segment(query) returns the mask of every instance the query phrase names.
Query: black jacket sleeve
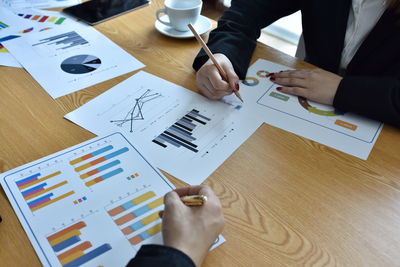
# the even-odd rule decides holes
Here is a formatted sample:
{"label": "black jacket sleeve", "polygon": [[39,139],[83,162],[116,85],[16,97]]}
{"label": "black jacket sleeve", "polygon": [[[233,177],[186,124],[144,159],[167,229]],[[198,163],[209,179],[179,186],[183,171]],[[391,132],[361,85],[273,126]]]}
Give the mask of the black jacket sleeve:
{"label": "black jacket sleeve", "polygon": [[[230,8],[226,11],[218,22],[218,27],[210,33],[208,44],[210,50],[214,53],[221,53],[227,56],[232,63],[239,78],[244,79],[251,57],[256,45],[256,41],[260,35],[260,30],[280,18],[293,13],[299,10],[299,0],[233,0]],[[208,57],[202,48],[197,56],[193,64],[193,68],[197,71],[208,59]]]}
{"label": "black jacket sleeve", "polygon": [[353,112],[374,119],[400,127],[400,79],[392,76],[383,77],[381,76],[345,76],[340,83],[333,102],[334,107],[344,111]]}
{"label": "black jacket sleeve", "polygon": [[184,253],[174,248],[160,245],[143,245],[138,252],[134,258],[128,263],[127,267],[181,267],[195,267],[194,262]]}

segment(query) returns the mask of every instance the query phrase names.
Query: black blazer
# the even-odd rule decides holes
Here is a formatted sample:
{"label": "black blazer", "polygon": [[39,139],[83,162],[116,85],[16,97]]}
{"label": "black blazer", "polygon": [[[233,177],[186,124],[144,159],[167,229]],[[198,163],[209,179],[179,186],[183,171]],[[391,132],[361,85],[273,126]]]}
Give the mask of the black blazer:
{"label": "black blazer", "polygon": [[[300,10],[302,14],[302,21],[306,52],[306,61],[330,72],[338,73],[343,48],[349,13],[352,0],[233,0],[231,8],[226,11],[218,23],[218,27],[210,33],[208,44],[213,53],[223,53],[231,60],[236,71],[240,78],[244,79],[257,39],[260,35],[260,30],[280,18]],[[341,110],[356,113],[400,127],[400,17],[392,10],[386,10],[378,22],[367,37],[349,64],[343,78],[339,86],[333,103],[335,107]],[[202,49],[195,59],[193,66],[196,71],[209,59]]]}
{"label": "black blazer", "polygon": [[174,248],[160,245],[143,245],[138,252],[134,258],[128,263],[126,267],[195,267],[194,262],[185,254],[181,251]]}

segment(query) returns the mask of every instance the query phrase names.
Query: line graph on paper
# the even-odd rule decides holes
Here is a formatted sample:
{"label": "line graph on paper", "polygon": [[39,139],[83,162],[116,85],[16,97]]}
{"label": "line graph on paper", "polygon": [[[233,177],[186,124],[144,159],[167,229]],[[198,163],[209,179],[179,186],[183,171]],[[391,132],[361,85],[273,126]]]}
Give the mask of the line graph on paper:
{"label": "line graph on paper", "polygon": [[123,132],[129,135],[132,134],[142,133],[158,124],[158,122],[170,116],[171,112],[179,107],[181,102],[179,97],[171,96],[165,93],[165,89],[161,89],[144,85],[139,85],[135,88],[132,88],[126,92],[118,92],[113,96],[108,98],[103,105],[99,108],[95,114],[95,121],[101,123],[105,129],[112,129]]}
{"label": "line graph on paper", "polygon": [[146,103],[146,106],[151,104],[151,102],[158,98],[162,97],[162,95],[149,89],[147,89],[140,97],[135,99],[133,103],[133,107],[125,114],[124,118],[116,120],[112,120],[109,122],[114,123],[118,126],[122,127],[124,124],[128,123],[130,126],[130,131],[132,134],[133,130],[133,127],[134,121],[140,120],[144,120],[145,119],[144,110],[144,106]]}

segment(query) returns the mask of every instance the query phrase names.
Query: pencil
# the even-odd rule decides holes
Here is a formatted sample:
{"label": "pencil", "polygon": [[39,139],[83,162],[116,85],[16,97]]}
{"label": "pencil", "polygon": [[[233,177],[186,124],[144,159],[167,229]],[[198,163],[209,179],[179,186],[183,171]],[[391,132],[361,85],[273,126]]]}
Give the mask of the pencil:
{"label": "pencil", "polygon": [[[207,54],[217,68],[219,72],[225,81],[228,81],[228,79],[227,75],[214,56],[204,41],[194,28],[192,24],[188,24],[189,29],[191,30],[195,37]],[[236,96],[243,102],[243,100],[241,96],[238,91],[234,88],[233,91]]]}
{"label": "pencil", "polygon": [[207,200],[207,196],[201,195],[192,195],[190,196],[185,196],[181,197],[182,202],[186,205],[189,206],[200,206],[204,205]]}

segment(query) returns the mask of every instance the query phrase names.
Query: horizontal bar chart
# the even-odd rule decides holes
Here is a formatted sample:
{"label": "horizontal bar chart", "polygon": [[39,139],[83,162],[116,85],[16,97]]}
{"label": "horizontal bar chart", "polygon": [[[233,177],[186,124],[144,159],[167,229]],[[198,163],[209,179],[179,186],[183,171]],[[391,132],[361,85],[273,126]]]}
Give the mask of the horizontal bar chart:
{"label": "horizontal bar chart", "polygon": [[29,176],[25,178],[20,179],[15,182],[22,195],[31,211],[36,211],[68,197],[76,193],[72,190],[64,190],[65,186],[69,183],[66,180],[62,181],[51,180],[60,178],[61,172],[57,171],[43,177],[42,177],[41,173],[36,173]]}
{"label": "horizontal bar chart", "polygon": [[124,153],[130,150],[126,147],[123,148],[111,153],[104,156],[96,159],[80,166],[76,167],[74,171],[79,172],[94,166],[107,160],[111,159]]}
{"label": "horizontal bar chart", "polygon": [[71,160],[70,163],[72,165],[74,165],[91,158],[106,152],[113,149],[114,147],[111,145],[110,145],[103,148],[97,150],[93,152],[86,154],[85,155],[75,159]]}
{"label": "horizontal bar chart", "polygon": [[166,130],[154,139],[153,138],[152,142],[164,148],[168,146],[167,144],[171,145],[177,148],[183,147],[187,149],[196,153],[199,151],[197,145],[193,142],[198,139],[194,137],[192,132],[200,125],[206,125],[211,119],[203,115],[197,110],[194,109],[188,113],[180,119],[173,125]]}
{"label": "horizontal bar chart", "polygon": [[90,171],[80,175],[81,180],[82,179],[85,179],[89,177],[99,173],[110,168],[115,166],[121,163],[119,160],[116,160],[109,163],[99,167]]}
{"label": "horizontal bar chart", "polygon": [[153,191],[149,191],[127,202],[108,211],[109,215],[113,217],[142,203],[156,196],[154,192]]}
{"label": "horizontal bar chart", "polygon": [[132,234],[133,232],[138,230],[151,223],[160,219],[158,212],[159,211],[157,211],[141,220],[134,223],[122,229],[122,232],[126,235]]}
{"label": "horizontal bar chart", "polygon": [[157,233],[161,232],[161,223],[160,223],[156,225],[129,239],[129,240],[132,245],[136,245],[147,239],[152,236],[156,235]]}
{"label": "horizontal bar chart", "polygon": [[82,233],[87,226],[85,222],[81,221],[70,226],[47,237],[49,244],[52,248],[60,262],[64,266],[73,267],[80,266],[103,254],[112,249],[110,245],[106,243],[101,245],[96,248],[89,251],[87,250],[93,247],[92,243],[88,241],[81,242],[83,233]]}
{"label": "horizontal bar chart", "polygon": [[161,197],[153,201],[148,204],[134,210],[123,216],[113,221],[119,226],[131,221],[140,216],[146,213],[151,211],[153,209],[162,205],[163,203],[163,197]]}
{"label": "horizontal bar chart", "polygon": [[118,174],[123,173],[124,170],[121,168],[117,168],[119,169],[116,169],[103,175],[96,178],[85,183],[85,185],[89,187],[106,180]]}

